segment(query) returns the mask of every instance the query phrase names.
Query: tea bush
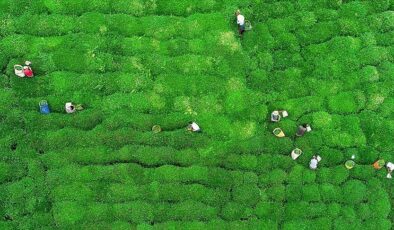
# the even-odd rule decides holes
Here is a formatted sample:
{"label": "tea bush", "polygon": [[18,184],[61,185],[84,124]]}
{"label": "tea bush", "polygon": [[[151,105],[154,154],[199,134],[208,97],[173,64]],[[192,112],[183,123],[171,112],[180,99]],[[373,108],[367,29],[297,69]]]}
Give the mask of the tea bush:
{"label": "tea bush", "polygon": [[354,180],[350,180],[345,183],[343,189],[343,201],[349,204],[357,204],[364,200],[366,193],[366,186],[360,181]]}
{"label": "tea bush", "polygon": [[[0,203],[0,229],[177,229],[390,229],[392,225],[392,190],[385,170],[375,170],[371,164],[379,159],[392,162],[393,111],[392,86],[393,66],[393,4],[388,0],[364,1],[288,1],[156,0],[83,1],[27,0],[2,0],[0,4],[0,152]],[[13,66],[31,60],[35,78],[14,78]],[[240,9],[253,28],[239,38],[234,16],[235,9]],[[268,122],[272,110],[286,110],[290,114],[278,123]],[[70,114],[65,113],[64,104],[70,101],[83,106],[85,110]],[[298,125],[309,123],[313,130],[302,137],[295,137]],[[47,100],[52,112],[47,115],[39,114],[38,102]],[[313,154],[323,157],[316,170],[310,170],[308,166]],[[190,121],[198,122],[202,133],[189,132],[185,129]],[[294,161],[289,155],[294,148],[302,148],[303,154]],[[343,163],[354,155],[356,166],[348,171]],[[279,126],[284,132],[285,138],[276,138],[271,131]],[[162,129],[157,134],[152,131],[154,124]]]}

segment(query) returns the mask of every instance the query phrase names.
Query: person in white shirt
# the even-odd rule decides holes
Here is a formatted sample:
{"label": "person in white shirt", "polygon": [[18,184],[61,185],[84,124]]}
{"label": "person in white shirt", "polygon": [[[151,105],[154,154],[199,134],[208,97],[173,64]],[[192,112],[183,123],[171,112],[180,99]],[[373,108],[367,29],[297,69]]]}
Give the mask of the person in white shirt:
{"label": "person in white shirt", "polygon": [[318,164],[321,160],[321,158],[318,154],[317,156],[313,156],[311,160],[309,165],[310,169],[315,170],[317,169]]}
{"label": "person in white shirt", "polygon": [[67,113],[74,113],[76,110],[75,106],[70,102],[67,102],[65,105],[65,109]]}
{"label": "person in white shirt", "polygon": [[190,122],[187,129],[190,131],[195,132],[200,132],[201,130],[198,124],[194,122]]}
{"label": "person in white shirt", "polygon": [[391,179],[392,177],[392,175],[391,175],[394,170],[394,164],[392,162],[388,162],[386,165],[386,167],[388,171],[387,178]]}
{"label": "person in white shirt", "polygon": [[240,36],[242,36],[245,30],[245,18],[242,14],[241,16],[240,10],[237,10],[235,14],[237,19],[238,29],[239,27],[239,32]]}

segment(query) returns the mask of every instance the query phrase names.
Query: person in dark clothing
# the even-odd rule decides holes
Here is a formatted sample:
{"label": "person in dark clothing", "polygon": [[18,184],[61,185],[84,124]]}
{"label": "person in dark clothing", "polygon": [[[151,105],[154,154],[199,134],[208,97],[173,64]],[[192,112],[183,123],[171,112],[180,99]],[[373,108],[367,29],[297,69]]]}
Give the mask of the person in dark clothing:
{"label": "person in dark clothing", "polygon": [[311,130],[311,128],[309,124],[302,124],[304,125],[300,125],[298,128],[297,133],[296,131],[296,136],[300,137],[304,135],[306,132],[310,132]]}

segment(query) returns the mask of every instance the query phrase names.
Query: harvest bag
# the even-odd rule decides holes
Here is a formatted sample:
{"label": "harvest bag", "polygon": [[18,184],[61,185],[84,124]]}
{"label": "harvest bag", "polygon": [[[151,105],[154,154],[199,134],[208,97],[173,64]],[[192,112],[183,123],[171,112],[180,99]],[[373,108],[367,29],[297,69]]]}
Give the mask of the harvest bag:
{"label": "harvest bag", "polygon": [[23,72],[23,67],[20,65],[14,65],[14,71],[15,75],[17,75],[19,77],[25,77],[24,70]]}

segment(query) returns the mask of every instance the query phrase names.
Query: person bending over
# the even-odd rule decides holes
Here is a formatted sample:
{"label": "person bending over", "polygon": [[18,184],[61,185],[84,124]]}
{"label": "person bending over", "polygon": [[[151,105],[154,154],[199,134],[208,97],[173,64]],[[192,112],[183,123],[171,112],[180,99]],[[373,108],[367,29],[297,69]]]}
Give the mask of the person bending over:
{"label": "person bending over", "polygon": [[240,37],[241,36],[242,36],[245,31],[245,17],[241,14],[240,10],[237,10],[235,14],[236,16],[238,27]]}
{"label": "person bending over", "polygon": [[70,114],[70,113],[74,113],[76,110],[75,106],[70,102],[67,102],[65,105],[65,111]]}
{"label": "person bending over", "polygon": [[321,158],[318,154],[317,156],[315,155],[314,155],[311,160],[309,165],[310,169],[315,170],[317,169],[318,164],[321,160]]}
{"label": "person bending over", "polygon": [[394,164],[392,162],[388,162],[386,165],[387,171],[388,171],[387,178],[391,179],[392,177],[392,173],[394,170]]}
{"label": "person bending over", "polygon": [[297,133],[296,131],[296,136],[300,137],[304,135],[306,132],[310,132],[311,130],[311,128],[309,124],[302,124],[304,125],[300,125],[298,128]]}
{"label": "person bending over", "polygon": [[198,124],[194,122],[189,122],[189,124],[187,128],[189,131],[196,132],[201,132],[201,130]]}
{"label": "person bending over", "polygon": [[274,122],[279,122],[281,118],[280,113],[279,115],[279,111],[273,111],[271,114],[271,121]]}

